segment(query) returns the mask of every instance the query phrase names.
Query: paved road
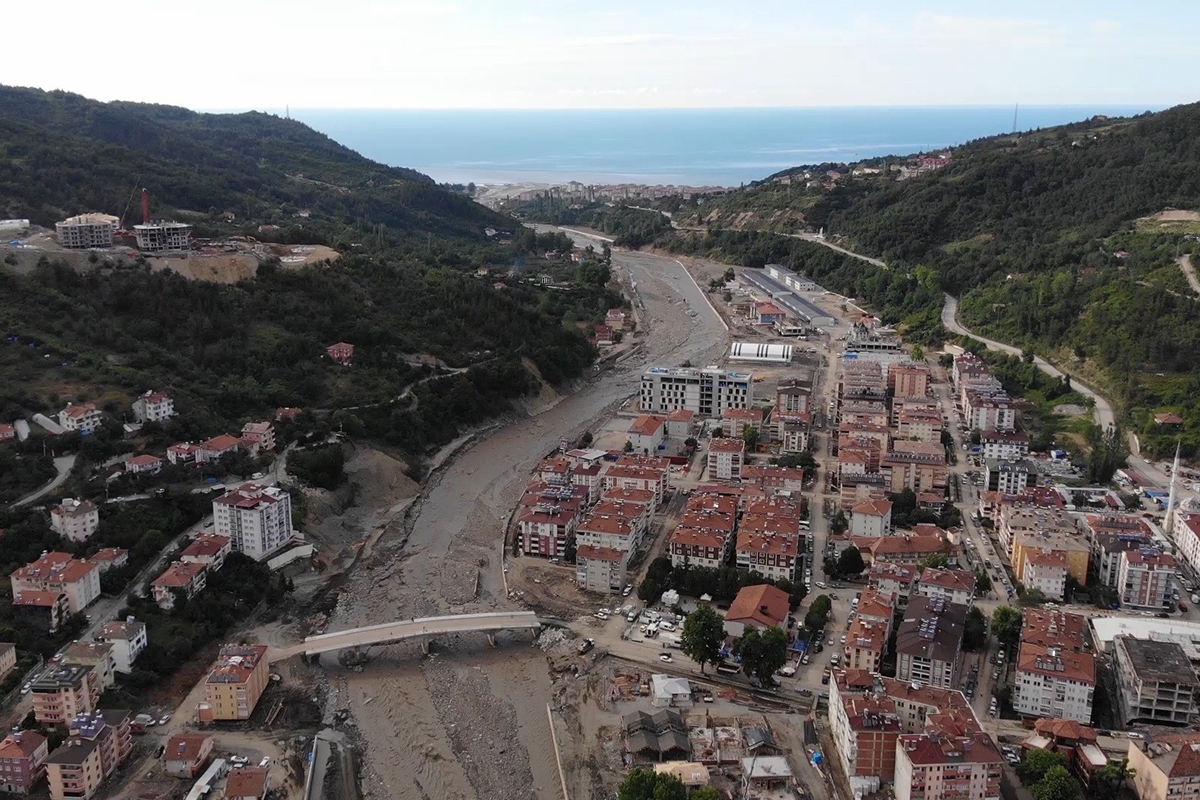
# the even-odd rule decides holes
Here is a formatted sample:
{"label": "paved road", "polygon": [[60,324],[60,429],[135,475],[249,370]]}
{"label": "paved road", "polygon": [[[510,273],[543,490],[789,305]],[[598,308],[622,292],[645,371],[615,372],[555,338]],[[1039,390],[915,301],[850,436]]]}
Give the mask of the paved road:
{"label": "paved road", "polygon": [[73,469],[76,461],[76,456],[72,454],[54,459],[54,465],[57,471],[56,477],[36,491],[12,503],[11,508],[17,508],[26,505],[52,492],[63,484]]}
{"label": "paved road", "polygon": [[[957,319],[958,300],[947,293],[942,313],[942,324],[950,331],[977,339],[992,349],[998,350],[1019,356],[1024,355],[1020,349],[979,335],[964,327]],[[1129,453],[1128,464],[1160,488],[1166,488],[1170,482],[1170,476],[1155,464],[1140,456],[1140,443],[1135,434],[1129,433]],[[1101,427],[1107,429],[1115,424],[1115,415],[1110,401],[1071,375],[1072,386],[1077,392],[1094,400],[1094,418]],[[1039,356],[1035,356],[1034,363],[1045,372],[1055,377],[1063,376],[1063,372]],[[1180,484],[1178,493],[1180,499],[1198,496]]]}
{"label": "paved road", "polygon": [[1183,254],[1176,261],[1193,291],[1200,296],[1200,279],[1197,278],[1197,274],[1194,266],[1192,262],[1190,254]]}
{"label": "paved road", "polygon": [[470,632],[488,632],[517,629],[536,629],[542,625],[533,611],[507,611],[503,612],[466,614],[421,618],[387,623],[308,637],[300,644],[274,649],[268,654],[271,662],[287,659],[301,653],[314,654],[349,648],[393,643],[410,638]]}

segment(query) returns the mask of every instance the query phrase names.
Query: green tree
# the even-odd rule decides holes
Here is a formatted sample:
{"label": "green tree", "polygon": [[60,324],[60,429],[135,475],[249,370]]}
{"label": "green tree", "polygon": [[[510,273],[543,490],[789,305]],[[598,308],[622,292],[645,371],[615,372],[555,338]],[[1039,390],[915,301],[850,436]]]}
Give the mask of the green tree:
{"label": "green tree", "polygon": [[835,535],[841,535],[849,528],[849,522],[843,509],[840,509],[830,518],[829,525],[830,532]]}
{"label": "green tree", "polygon": [[1022,612],[1010,606],[998,606],[992,614],[992,632],[1000,642],[1010,647],[1015,645],[1019,640],[1023,619]]}
{"label": "green tree", "polygon": [[914,344],[910,350],[910,358],[916,362],[922,362],[925,358],[925,352],[923,347],[918,344]]}
{"label": "green tree", "polygon": [[716,663],[720,658],[720,652],[725,636],[723,620],[711,605],[702,604],[687,616],[681,635],[680,649],[700,665],[702,676],[706,663]]}
{"label": "green tree", "polygon": [[657,773],[651,768],[637,768],[629,772],[619,787],[617,795],[618,800],[687,800],[687,792],[680,778],[666,773]]}
{"label": "green tree", "polygon": [[757,427],[753,426],[746,426],[742,437],[745,443],[747,453],[752,453],[756,451],[759,435],[759,431]]}
{"label": "green tree", "polygon": [[1041,781],[1053,767],[1065,767],[1067,758],[1061,753],[1046,750],[1034,749],[1027,753],[1018,768],[1018,773],[1023,781],[1028,787]]}
{"label": "green tree", "polygon": [[623,452],[628,453],[633,452],[634,448],[633,443],[628,439],[623,446]]}
{"label": "green tree", "polygon": [[945,568],[950,567],[950,562],[948,557],[945,554],[937,553],[926,558],[922,563],[922,567]]}
{"label": "green tree", "polygon": [[1129,769],[1127,758],[1123,758],[1119,761],[1110,761],[1093,776],[1092,793],[1097,800],[1116,800],[1127,780],[1135,776],[1137,770]]}
{"label": "green tree", "polygon": [[977,652],[986,648],[987,640],[987,621],[979,607],[973,605],[969,611],[964,625],[963,646],[967,651]]}
{"label": "green tree", "polygon": [[993,583],[990,576],[984,567],[977,567],[975,573],[975,592],[980,595],[986,594],[991,591]]}
{"label": "green tree", "polygon": [[741,659],[743,670],[746,674],[753,676],[760,686],[767,687],[774,685],[773,675],[787,663],[787,638],[783,631],[775,626],[763,629],[749,627],[735,644],[734,651]]}
{"label": "green tree", "polygon": [[806,628],[812,633],[821,630],[825,624],[832,607],[832,602],[828,595],[821,594],[814,599],[805,617],[804,624]]}
{"label": "green tree", "polygon": [[1083,794],[1078,782],[1064,766],[1058,765],[1047,770],[1043,778],[1031,787],[1031,792],[1036,800],[1079,800]]}
{"label": "green tree", "polygon": [[777,465],[790,468],[799,468],[809,471],[815,470],[817,465],[814,455],[811,451],[806,450],[798,453],[787,453],[779,457],[776,461]]}
{"label": "green tree", "polygon": [[590,447],[594,440],[593,434],[589,431],[585,431],[580,437],[578,441],[579,447],[586,448]]}
{"label": "green tree", "polygon": [[714,788],[710,786],[706,786],[693,789],[688,800],[722,800],[720,793]]}
{"label": "green tree", "polygon": [[865,563],[858,548],[851,545],[842,550],[838,560],[838,575],[859,575],[865,568]]}

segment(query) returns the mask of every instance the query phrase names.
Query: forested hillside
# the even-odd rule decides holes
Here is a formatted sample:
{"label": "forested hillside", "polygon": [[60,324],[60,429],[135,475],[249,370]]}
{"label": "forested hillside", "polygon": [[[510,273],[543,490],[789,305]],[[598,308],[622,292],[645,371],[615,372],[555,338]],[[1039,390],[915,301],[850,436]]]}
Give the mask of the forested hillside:
{"label": "forested hillside", "polygon": [[[1181,411],[1186,421],[1183,445],[1190,455],[1200,453],[1200,299],[1187,283],[1177,260],[1200,248],[1200,105],[1189,105],[1125,120],[1096,119],[1060,128],[985,139],[954,149],[948,166],[900,181],[893,174],[851,174],[856,165],[824,165],[788,171],[789,181],[772,180],[701,204],[676,204],[676,221],[707,228],[707,233],[673,233],[658,243],[677,251],[702,253],[735,262],[779,261],[811,274],[834,290],[851,293],[878,308],[890,322],[908,322],[921,339],[935,336],[941,291],[962,296],[962,321],[983,333],[1037,350],[1113,392],[1150,451],[1162,453],[1174,448],[1174,436],[1153,424],[1152,411]],[[885,259],[888,274],[861,261],[835,259],[817,246],[767,233],[724,230],[735,218],[742,227],[794,232],[796,219],[859,252]],[[905,163],[906,157],[871,161],[874,168]],[[826,168],[840,171],[835,183],[827,177]],[[803,173],[818,179],[808,186]],[[792,219],[791,228],[774,223]]]}
{"label": "forested hillside", "polygon": [[[524,231],[499,245],[484,228],[512,229],[515,223],[411,171],[375,163],[296,122],[262,114],[214,115],[161,106],[94,102],[75,95],[0,87],[0,217],[25,217],[47,226],[68,215],[94,210],[120,215],[137,187],[149,186],[156,217],[183,216],[201,231],[259,236],[259,225],[281,226],[274,235],[299,243],[327,242],[341,251],[341,259],[297,269],[269,260],[257,266],[257,278],[232,285],[190,281],[175,273],[93,251],[85,266],[70,267],[48,252],[37,263],[8,254],[0,268],[0,421],[55,413],[69,401],[93,401],[118,419],[128,418],[130,400],[150,387],[171,392],[180,414],[168,431],[179,440],[196,440],[239,428],[246,420],[271,418],[278,406],[302,407],[348,433],[395,445],[417,460],[471,426],[511,410],[516,399],[581,375],[595,356],[584,334],[621,300],[599,255],[575,265],[567,236]],[[356,345],[353,368],[340,367],[325,357],[325,347],[341,340]],[[519,276],[531,257],[559,283],[553,290]],[[121,436],[119,425],[108,425],[89,441]],[[555,262],[542,257],[552,249],[563,253]],[[141,215],[133,199],[130,223]]]}
{"label": "forested hillside", "polygon": [[461,195],[439,187],[422,174],[373,162],[299,122],[256,112],[237,114],[202,114],[175,107],[121,102],[103,103],[72,94],[0,86],[0,216],[24,218],[48,227],[63,217],[89,210],[122,215],[136,189],[144,185],[151,190],[156,216],[169,216],[176,210],[204,213],[232,210],[240,216],[277,222],[303,208],[312,213],[308,225],[330,236],[347,227],[366,230],[382,223],[395,240],[430,235],[481,239],[484,227],[504,225],[506,220]]}

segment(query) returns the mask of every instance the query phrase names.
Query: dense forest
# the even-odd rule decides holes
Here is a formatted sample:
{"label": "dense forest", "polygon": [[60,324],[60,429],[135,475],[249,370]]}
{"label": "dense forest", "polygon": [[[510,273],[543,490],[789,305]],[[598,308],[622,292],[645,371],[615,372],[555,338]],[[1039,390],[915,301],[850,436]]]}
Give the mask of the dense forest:
{"label": "dense forest", "polygon": [[[504,292],[462,270],[349,256],[333,264],[298,270],[260,269],[257,279],[232,286],[189,281],[173,273],[132,265],[81,273],[48,261],[27,276],[0,273],[0,327],[15,339],[0,344],[0,368],[9,379],[0,394],[6,414],[56,410],[68,400],[125,398],[152,386],[171,390],[181,411],[205,421],[212,434],[254,415],[270,417],[277,406],[352,410],[364,434],[376,436],[415,453],[451,441],[463,427],[503,412],[512,400],[537,387],[525,360],[548,382],[559,383],[579,375],[592,359],[593,350],[580,332],[566,327],[544,291],[517,283]],[[325,346],[338,341],[352,341],[357,347],[352,368],[338,367],[325,356]],[[579,288],[584,300],[596,289]],[[111,410],[128,413],[122,401]]]}
{"label": "dense forest", "polygon": [[372,231],[382,224],[396,242],[417,237],[423,245],[429,235],[482,240],[484,227],[508,225],[508,220],[414,171],[375,163],[299,122],[257,112],[238,114],[201,114],[177,107],[120,102],[100,103],[75,94],[0,86],[0,217],[26,218],[45,227],[71,215],[93,210],[122,216],[127,208],[137,222],[141,212],[131,198],[138,187],[150,188],[155,217],[211,215],[230,210],[246,221],[284,223],[297,220],[300,209],[309,212],[303,224],[334,242],[340,235],[352,241],[351,231]]}

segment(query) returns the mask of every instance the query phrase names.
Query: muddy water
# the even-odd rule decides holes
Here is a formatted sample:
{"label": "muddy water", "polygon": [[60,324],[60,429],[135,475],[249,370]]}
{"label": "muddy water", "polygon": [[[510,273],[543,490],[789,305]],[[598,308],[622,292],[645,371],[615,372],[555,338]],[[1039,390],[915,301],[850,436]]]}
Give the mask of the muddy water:
{"label": "muddy water", "polygon": [[[511,605],[503,593],[502,529],[532,466],[564,436],[573,436],[637,390],[642,370],[648,365],[674,365],[686,359],[697,365],[718,362],[727,348],[728,335],[686,271],[674,260],[650,255],[616,252],[613,261],[635,281],[644,306],[643,327],[649,330],[641,352],[538,416],[506,426],[474,445],[436,478],[419,505],[411,535],[403,549],[381,547],[378,556],[354,578],[330,628],[353,627],[407,617],[486,610]],[[371,797],[486,798],[557,798],[559,782],[545,711],[551,690],[543,653],[529,646],[527,633],[500,637],[500,648],[492,650],[482,636],[465,636],[442,642],[435,655],[422,661],[413,644],[388,648],[362,672],[349,676],[350,697],[356,721],[368,747],[365,789]]]}

